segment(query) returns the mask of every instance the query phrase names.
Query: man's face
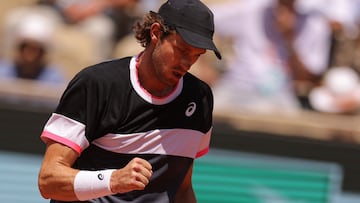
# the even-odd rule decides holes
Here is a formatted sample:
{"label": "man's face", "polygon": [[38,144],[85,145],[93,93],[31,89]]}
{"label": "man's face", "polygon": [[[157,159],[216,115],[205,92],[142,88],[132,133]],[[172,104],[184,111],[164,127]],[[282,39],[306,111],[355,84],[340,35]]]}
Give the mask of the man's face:
{"label": "man's face", "polygon": [[190,68],[197,60],[200,56],[207,51],[204,49],[194,47],[186,43],[179,34],[173,33],[168,36],[162,40],[157,43],[153,53],[153,66],[157,75],[159,80],[167,85],[175,85],[179,80],[182,77],[188,72]]}
{"label": "man's face", "polygon": [[40,43],[36,41],[27,39],[21,41],[18,46],[18,61],[22,63],[24,65],[37,65],[42,63],[44,58],[45,50],[44,46]]}
{"label": "man's face", "polygon": [[19,41],[17,46],[17,50],[15,58],[16,65],[19,76],[19,77],[24,78],[33,79],[37,77],[39,73],[43,68],[44,67],[46,50],[44,45],[40,42],[28,39],[24,39],[20,41]]}

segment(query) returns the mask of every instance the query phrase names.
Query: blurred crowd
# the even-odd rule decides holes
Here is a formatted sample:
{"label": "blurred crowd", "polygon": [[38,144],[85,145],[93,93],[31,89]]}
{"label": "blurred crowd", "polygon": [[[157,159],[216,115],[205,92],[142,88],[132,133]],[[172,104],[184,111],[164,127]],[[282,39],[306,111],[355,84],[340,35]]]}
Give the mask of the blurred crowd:
{"label": "blurred crowd", "polygon": [[215,95],[215,105],[217,109],[227,108],[256,113],[294,113],[304,110],[316,111],[330,113],[353,114],[358,112],[360,101],[360,94],[358,74],[359,70],[358,58],[359,44],[360,0],[264,0],[262,1],[234,1],[220,5],[213,6],[217,36],[220,40],[226,39],[232,54],[227,57],[225,70],[221,70],[221,75],[213,86]]}
{"label": "blurred crowd", "polygon": [[[224,1],[204,0],[214,12],[215,24],[215,37],[223,55],[223,60],[219,63],[212,54],[205,54],[190,71],[209,84],[214,89],[215,110],[230,109],[253,113],[280,113],[291,114],[301,111],[316,111],[324,113],[357,114],[360,108],[360,81],[359,77],[360,65],[360,0],[228,0]],[[81,69],[87,66],[105,60],[138,54],[142,49],[133,36],[132,25],[137,19],[150,10],[156,10],[164,0],[36,0],[11,6],[3,14],[1,25],[0,80],[21,79],[64,85]]]}

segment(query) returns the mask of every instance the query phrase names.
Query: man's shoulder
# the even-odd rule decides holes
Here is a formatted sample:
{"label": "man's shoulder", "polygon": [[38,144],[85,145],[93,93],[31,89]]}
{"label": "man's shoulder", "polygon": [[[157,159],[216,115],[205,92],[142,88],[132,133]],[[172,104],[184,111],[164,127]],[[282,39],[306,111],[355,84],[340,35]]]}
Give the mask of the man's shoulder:
{"label": "man's shoulder", "polygon": [[123,75],[124,73],[129,72],[129,66],[131,58],[132,57],[125,57],[127,58],[114,59],[101,62],[87,67],[80,71],[78,74],[83,76],[92,78],[96,79],[107,78],[109,79],[113,77],[118,77]]}
{"label": "man's shoulder", "polygon": [[85,86],[93,88],[95,87],[99,88],[103,90],[116,86],[116,87],[124,85],[129,83],[130,74],[129,73],[129,65],[131,57],[127,58],[124,58],[112,60],[105,61],[85,68],[75,75],[73,79],[71,80],[70,85]]}
{"label": "man's shoulder", "polygon": [[186,73],[184,77],[184,87],[193,90],[197,90],[195,91],[201,90],[209,92],[211,92],[211,89],[209,85],[205,82],[200,79],[194,75],[190,73]]}
{"label": "man's shoulder", "polygon": [[99,71],[115,69],[121,70],[122,69],[128,69],[130,63],[131,57],[124,57],[126,58],[112,59],[104,61],[98,63],[85,68],[86,69],[88,69],[92,71]]}
{"label": "man's shoulder", "polygon": [[200,79],[195,75],[189,72],[188,73],[184,75],[184,79],[185,81],[194,85],[203,85],[208,86],[208,84],[207,83]]}

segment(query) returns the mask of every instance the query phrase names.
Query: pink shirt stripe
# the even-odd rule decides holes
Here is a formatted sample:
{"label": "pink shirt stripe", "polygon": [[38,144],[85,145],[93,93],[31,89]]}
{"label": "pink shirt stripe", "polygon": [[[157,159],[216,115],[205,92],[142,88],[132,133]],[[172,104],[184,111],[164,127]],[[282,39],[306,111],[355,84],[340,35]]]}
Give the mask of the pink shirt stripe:
{"label": "pink shirt stripe", "polygon": [[46,143],[49,139],[60,143],[65,145],[68,146],[74,150],[79,154],[81,154],[82,150],[82,148],[77,144],[65,138],[54,134],[46,131],[43,131],[43,133],[41,135],[42,140]]}

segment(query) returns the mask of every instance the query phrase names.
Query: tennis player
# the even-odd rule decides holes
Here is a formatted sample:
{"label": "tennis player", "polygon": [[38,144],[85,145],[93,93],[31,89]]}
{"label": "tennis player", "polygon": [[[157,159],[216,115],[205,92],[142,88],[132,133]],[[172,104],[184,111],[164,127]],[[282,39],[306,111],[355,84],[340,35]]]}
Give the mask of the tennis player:
{"label": "tennis player", "polygon": [[214,31],[213,14],[200,0],[169,0],[160,7],[158,12],[149,12],[142,20],[134,25],[135,37],[145,49],[135,56],[103,62],[84,69],[73,78],[64,92],[56,109],[45,125],[41,137],[47,147],[39,174],[38,184],[42,197],[51,199],[51,203],[70,202],[119,203],[129,202],[140,203],[165,203],[170,202],[191,203],[196,201],[191,181],[193,163],[195,159],[208,152],[212,128],[213,95],[209,86],[188,72],[190,68],[206,50],[212,50],[220,60],[221,56],[212,39]]}

